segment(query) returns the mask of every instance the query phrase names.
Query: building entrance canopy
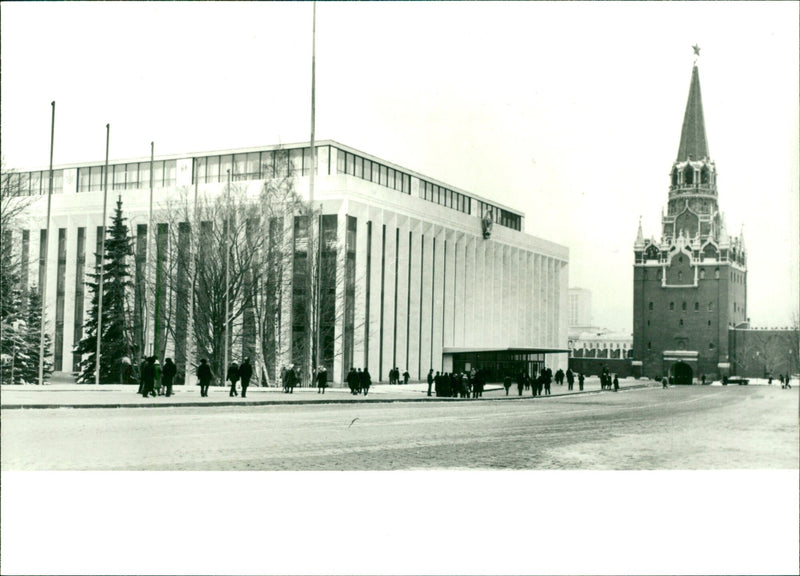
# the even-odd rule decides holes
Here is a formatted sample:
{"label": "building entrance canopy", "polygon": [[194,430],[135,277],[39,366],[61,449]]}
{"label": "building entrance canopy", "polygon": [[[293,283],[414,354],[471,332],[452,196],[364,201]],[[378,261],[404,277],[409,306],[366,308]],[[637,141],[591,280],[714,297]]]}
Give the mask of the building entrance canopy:
{"label": "building entrance canopy", "polygon": [[513,378],[523,371],[534,379],[541,369],[547,366],[546,356],[554,354],[569,354],[569,349],[543,348],[443,348],[443,368],[445,372],[467,372],[473,369],[479,369],[484,371],[487,382],[500,382],[507,375]]}

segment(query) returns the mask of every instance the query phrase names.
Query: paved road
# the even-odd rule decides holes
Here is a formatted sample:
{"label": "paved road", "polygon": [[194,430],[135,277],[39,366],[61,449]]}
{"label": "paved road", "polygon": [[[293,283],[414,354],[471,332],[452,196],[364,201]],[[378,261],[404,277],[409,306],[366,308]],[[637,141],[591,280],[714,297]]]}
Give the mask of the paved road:
{"label": "paved road", "polygon": [[555,398],[425,403],[173,407],[151,408],[2,410],[2,470],[367,470],[430,469],[618,469],[798,469],[798,393],[774,387],[702,387],[696,386],[631,390]]}

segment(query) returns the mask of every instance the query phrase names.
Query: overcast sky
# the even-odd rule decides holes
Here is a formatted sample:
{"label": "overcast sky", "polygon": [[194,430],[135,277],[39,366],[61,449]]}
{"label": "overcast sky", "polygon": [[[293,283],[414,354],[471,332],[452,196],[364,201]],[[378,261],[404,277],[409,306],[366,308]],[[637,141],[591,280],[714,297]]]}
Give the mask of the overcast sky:
{"label": "overcast sky", "polygon": [[[526,231],[570,247],[570,285],[592,290],[594,323],[614,329],[632,329],[632,248],[640,215],[646,236],[659,235],[661,210],[666,207],[669,169],[676,157],[693,62],[692,44],[701,45],[699,68],[709,148],[718,170],[719,200],[732,234],[744,227],[749,257],[748,314],[756,325],[787,325],[798,305],[798,153],[798,100],[798,3],[412,3],[323,3],[317,5],[317,139],[333,139],[526,212]],[[98,161],[105,156],[105,123],[111,123],[110,157],[116,159],[149,155],[149,142],[155,141],[156,155],[308,141],[310,128],[311,3],[2,3],[2,151],[7,165],[22,168],[46,167],[49,155],[50,101],[57,101],[55,163]]]}

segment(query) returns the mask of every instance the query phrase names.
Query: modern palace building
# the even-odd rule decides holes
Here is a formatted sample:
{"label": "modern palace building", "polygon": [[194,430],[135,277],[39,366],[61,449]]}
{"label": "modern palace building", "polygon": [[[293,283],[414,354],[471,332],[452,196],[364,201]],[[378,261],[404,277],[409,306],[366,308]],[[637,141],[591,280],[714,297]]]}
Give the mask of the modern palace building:
{"label": "modern palace building", "polygon": [[[332,141],[319,141],[313,200],[321,211],[319,226],[329,257],[336,262],[335,278],[322,287],[322,313],[333,334],[320,342],[322,360],[334,382],[340,385],[351,367],[368,367],[374,381],[385,381],[392,366],[409,372],[412,379],[424,379],[428,372],[486,368],[497,379],[510,370],[567,367],[568,248],[525,233],[524,213]],[[168,222],[158,218],[170,201],[195,192],[202,198],[226,193],[228,170],[238,193],[255,199],[271,177],[289,176],[298,194],[308,200],[311,150],[308,143],[110,162],[108,174],[108,221],[119,198],[134,242],[134,284],[144,283],[144,257],[183,250],[190,222],[180,222],[180,240],[167,247]],[[99,251],[104,193],[104,162],[55,167],[45,295],[47,320],[53,339],[55,372],[76,373],[81,358],[72,351],[83,335],[83,326],[90,302],[84,283]],[[287,252],[292,289],[282,292],[272,352],[259,359],[271,381],[281,368],[298,362],[298,333],[304,330],[292,301],[304,297],[301,264],[306,255],[307,218],[287,210],[269,217],[269,235],[280,235]],[[22,252],[23,284],[34,285],[42,279],[48,170],[18,173],[25,192],[42,195],[29,210],[27,224],[14,232],[14,244]],[[191,383],[199,357],[203,356],[189,337],[191,317],[178,309],[171,334],[164,334],[163,355],[173,357],[179,368],[179,381],[187,365]],[[246,312],[235,325],[230,357],[236,361],[256,350]],[[151,309],[149,318],[136,317],[136,331],[145,351],[152,350],[155,320]],[[154,191],[152,233],[148,234],[151,171]],[[276,166],[285,166],[286,174],[275,175]],[[147,250],[148,237],[156,245]]]}

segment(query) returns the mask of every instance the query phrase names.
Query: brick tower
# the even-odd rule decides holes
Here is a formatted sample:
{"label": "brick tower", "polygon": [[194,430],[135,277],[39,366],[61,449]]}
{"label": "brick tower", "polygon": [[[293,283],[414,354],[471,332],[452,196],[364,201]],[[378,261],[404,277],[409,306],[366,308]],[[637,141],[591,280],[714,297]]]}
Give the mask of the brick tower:
{"label": "brick tower", "polygon": [[633,335],[634,373],[653,378],[669,376],[672,382],[687,384],[700,381],[702,374],[710,379],[729,374],[729,326],[745,323],[747,316],[746,294],[747,268],[743,236],[731,237],[726,228],[725,219],[718,206],[716,165],[710,158],[706,136],[698,68],[694,62],[677,158],[672,165],[666,215],[662,212],[662,227],[660,240],[644,238],[640,221],[634,248],[634,330]]}

